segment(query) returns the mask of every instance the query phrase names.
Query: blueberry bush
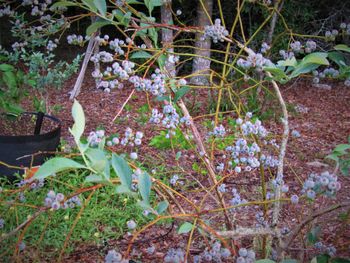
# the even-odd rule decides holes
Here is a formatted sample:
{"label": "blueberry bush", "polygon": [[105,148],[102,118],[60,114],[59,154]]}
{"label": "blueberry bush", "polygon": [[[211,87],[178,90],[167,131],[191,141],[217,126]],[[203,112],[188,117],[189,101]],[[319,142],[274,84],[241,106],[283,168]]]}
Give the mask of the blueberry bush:
{"label": "blueberry bush", "polygon": [[[283,16],[283,1],[233,1],[236,7],[230,15],[223,9],[224,1],[217,1],[212,17],[208,14],[209,24],[195,26],[188,24],[187,10],[181,8],[182,2],[153,0],[75,0],[49,1],[27,0],[18,5],[5,1],[0,10],[1,16],[8,16],[12,24],[12,33],[17,40],[12,46],[12,51],[1,49],[1,53],[12,63],[22,62],[29,70],[33,86],[45,88],[52,84],[61,85],[75,70],[80,60],[80,55],[72,63],[55,61],[55,56],[52,52],[62,44],[82,47],[88,43],[85,63],[92,62],[94,68],[91,73],[97,88],[107,96],[112,92],[130,93],[113,120],[126,110],[132,97],[146,98],[147,104],[138,111],[147,116],[146,123],[158,133],[149,138],[145,136],[147,130],[135,130],[123,124],[123,133],[110,135],[102,129],[86,132],[86,120],[83,106],[75,99],[72,109],[73,125],[69,131],[75,143],[69,150],[57,151],[57,156],[46,161],[32,177],[22,179],[14,185],[8,185],[4,180],[0,193],[0,242],[7,245],[0,247],[2,258],[20,260],[23,254],[49,250],[48,255],[39,257],[64,261],[78,240],[97,243],[100,248],[110,239],[124,239],[127,243],[110,246],[101,257],[105,262],[146,262],[159,252],[152,244],[143,252],[136,251],[142,240],[154,228],[177,227],[176,233],[183,242],[171,244],[162,250],[162,262],[321,262],[350,262],[337,254],[337,246],[341,245],[322,237],[321,217],[339,217],[338,228],[345,228],[349,220],[349,202],[333,202],[342,186],[340,177],[349,175],[349,144],[338,145],[327,158],[334,162],[334,168],[309,174],[306,179],[296,175],[292,180],[285,177],[285,156],[289,137],[297,138],[301,136],[297,130],[290,131],[287,107],[279,87],[303,76],[312,85],[321,85],[324,79],[338,81],[350,87],[349,47],[347,43],[350,33],[350,21],[341,20],[338,26],[323,28],[315,35],[295,33]],[[261,111],[246,102],[253,91],[259,98],[271,93],[279,106],[277,123],[281,128],[281,134],[273,134],[262,120]],[[212,41],[209,56],[203,58],[210,62],[210,68],[194,73],[187,69],[196,56],[194,41]],[[214,111],[194,117],[192,105],[198,97],[214,101]],[[159,151],[169,150],[163,162],[148,159],[142,147],[146,141]],[[246,30],[247,22],[242,14],[254,8],[263,14],[261,23]],[[85,34],[74,33],[63,36],[65,31],[89,19]],[[278,20],[278,34],[269,41],[265,30]],[[283,212],[287,209],[302,210],[297,222],[292,220]],[[191,78],[201,76],[208,80],[204,84],[192,83]],[[231,110],[222,111],[222,102]],[[198,1],[206,13],[204,1]],[[286,45],[280,50],[278,40]],[[204,126],[197,120],[207,120]],[[201,34],[200,38],[194,40],[195,34]],[[31,11],[21,14],[20,9]],[[185,162],[187,156],[191,156],[190,161]]]}

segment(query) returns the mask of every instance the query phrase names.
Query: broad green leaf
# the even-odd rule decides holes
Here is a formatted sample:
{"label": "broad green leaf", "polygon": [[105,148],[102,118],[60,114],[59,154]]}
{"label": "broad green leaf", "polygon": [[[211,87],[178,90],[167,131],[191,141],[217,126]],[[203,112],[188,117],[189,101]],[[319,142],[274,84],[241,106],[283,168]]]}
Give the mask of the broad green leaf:
{"label": "broad green leaf", "polygon": [[15,71],[15,69],[12,65],[8,64],[0,64],[0,71]]}
{"label": "broad green leaf", "polygon": [[300,63],[300,64],[304,65],[309,64],[326,65],[329,65],[329,63],[327,59],[328,54],[324,52],[316,52],[305,56]]}
{"label": "broad green leaf", "polygon": [[179,100],[190,91],[190,88],[188,86],[184,86],[182,87],[176,91],[174,97],[174,101],[175,103]]}
{"label": "broad green leaf", "polygon": [[305,74],[311,72],[319,67],[321,65],[313,64],[305,64],[303,65],[298,65],[292,72],[290,76],[290,78],[293,78],[299,76],[301,74]]}
{"label": "broad green leaf", "polygon": [[321,228],[319,226],[315,226],[317,227],[312,228],[310,232],[307,235],[308,242],[311,244],[315,244],[318,241],[320,233],[321,233]]}
{"label": "broad green leaf", "polygon": [[271,73],[273,77],[273,79],[279,82],[285,82],[289,80],[289,78],[283,70],[277,67],[264,67],[263,70]]}
{"label": "broad green leaf", "polygon": [[[82,0],[83,2],[90,11],[95,12],[97,11],[97,8],[94,3],[94,0]],[[101,0],[104,1],[106,0]]]}
{"label": "broad green leaf", "polygon": [[55,9],[59,7],[66,7],[73,6],[77,6],[77,4],[73,2],[67,1],[61,1],[57,2],[50,6],[50,9]]}
{"label": "broad green leaf", "polygon": [[[85,153],[88,158],[90,161],[90,162],[89,166],[96,171],[100,173],[104,172],[106,166],[108,162],[106,155],[103,150],[102,150],[95,148],[89,148]],[[105,178],[108,179],[110,178]]]}
{"label": "broad green leaf", "polygon": [[138,51],[131,54],[130,58],[135,59],[147,59],[152,57],[153,56],[149,53],[145,51],[141,50],[142,51]]}
{"label": "broad green leaf", "polygon": [[337,145],[335,149],[332,151],[337,152],[339,152],[343,154],[345,154],[348,149],[350,149],[350,144],[339,144],[341,145]]}
{"label": "broad green leaf", "polygon": [[282,261],[280,262],[282,263],[297,263],[299,262],[295,259],[286,259]]}
{"label": "broad green leaf", "polygon": [[151,207],[149,203],[146,203],[143,199],[142,201],[138,201],[137,204],[137,206],[138,204],[141,208],[146,209],[152,212],[153,213],[155,213],[153,208]]}
{"label": "broad green leaf", "polygon": [[88,183],[93,182],[93,183],[97,182],[101,182],[105,180],[102,177],[102,176],[94,174],[93,174],[91,175],[90,175],[85,178],[85,182]]}
{"label": "broad green leaf", "polygon": [[329,52],[328,54],[328,58],[337,64],[337,65],[341,67],[346,66],[345,59],[344,55],[340,52],[332,51],[334,52]]}
{"label": "broad green leaf", "polygon": [[45,162],[39,169],[35,174],[34,177],[36,179],[40,179],[45,178],[59,172],[70,169],[79,169],[86,168],[85,166],[79,163],[67,158],[61,157],[55,157]]}
{"label": "broad green leaf", "polygon": [[329,154],[331,155],[327,155],[325,158],[333,160],[337,162],[339,161],[339,157],[338,156],[334,154]]}
{"label": "broad green leaf", "polygon": [[93,2],[96,7],[101,15],[104,16],[106,16],[107,8],[106,4],[106,0],[94,0]]}
{"label": "broad green leaf", "polygon": [[350,52],[350,47],[344,44],[341,44],[337,45],[333,48],[336,50],[348,52]]}
{"label": "broad green leaf", "polygon": [[330,258],[330,256],[325,254],[324,255],[320,255],[316,256],[316,262],[319,263],[328,263]]}
{"label": "broad green leaf", "polygon": [[126,186],[129,190],[131,190],[132,178],[132,171],[127,162],[121,157],[113,153],[112,156],[112,166],[116,174],[119,178],[122,184],[122,185]]}
{"label": "broad green leaf", "polygon": [[178,234],[185,234],[190,232],[194,226],[192,223],[186,222],[184,223],[180,226],[178,230]]}
{"label": "broad green leaf", "polygon": [[139,176],[138,184],[138,188],[144,202],[148,204],[150,204],[150,197],[151,187],[152,181],[151,183],[151,178],[148,173],[144,172]]}
{"label": "broad green leaf", "polygon": [[332,258],[331,261],[331,263],[350,263],[350,259],[342,258]]}
{"label": "broad green leaf", "polygon": [[289,58],[285,60],[278,61],[277,64],[278,66],[287,67],[296,67],[298,63],[295,57],[294,56],[291,58]]}
{"label": "broad green leaf", "polygon": [[162,4],[162,0],[144,0],[144,2],[149,12],[149,14],[151,14],[154,8],[154,7],[161,6]]}
{"label": "broad green leaf", "polygon": [[74,124],[72,128],[73,129],[70,129],[71,134],[74,136],[75,140],[76,143],[78,144],[83,133],[85,128],[85,117],[83,109],[79,102],[76,100],[75,99],[72,109],[72,115],[74,120]]}
{"label": "broad green leaf", "polygon": [[91,35],[97,31],[102,27],[106,25],[112,24],[109,22],[111,21],[104,20],[100,20],[95,22],[90,25],[89,26],[86,30],[86,35]]}
{"label": "broad green leaf", "polygon": [[120,22],[121,22],[122,25],[127,26],[129,25],[130,21],[132,15],[131,12],[126,12],[128,13],[124,14]]}
{"label": "broad green leaf", "polygon": [[162,214],[168,207],[169,203],[166,201],[162,201],[160,202],[159,202],[156,208],[156,210],[158,214]]}
{"label": "broad green leaf", "polygon": [[133,192],[125,185],[118,185],[117,187],[116,185],[115,191],[116,189],[116,193],[121,194],[130,194]]}

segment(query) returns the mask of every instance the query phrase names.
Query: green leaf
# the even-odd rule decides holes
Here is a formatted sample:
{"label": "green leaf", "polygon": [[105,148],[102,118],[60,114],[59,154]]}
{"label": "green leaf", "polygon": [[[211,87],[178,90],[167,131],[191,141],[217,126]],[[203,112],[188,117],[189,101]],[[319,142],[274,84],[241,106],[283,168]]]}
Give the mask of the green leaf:
{"label": "green leaf", "polygon": [[144,0],[144,2],[149,12],[149,14],[151,14],[154,8],[154,7],[161,6],[162,4],[162,0]]}
{"label": "green leaf", "polygon": [[55,174],[56,173],[66,170],[71,169],[81,169],[86,168],[85,166],[79,163],[67,158],[61,157],[55,157],[45,162],[39,169],[35,174],[34,177],[36,179],[42,179]]}
{"label": "green leaf", "polygon": [[273,77],[273,79],[279,82],[284,83],[288,81],[289,79],[289,78],[283,70],[277,67],[264,67],[263,70],[271,73]]}
{"label": "green leaf", "polygon": [[278,61],[277,64],[278,66],[287,67],[296,67],[298,63],[295,57],[294,56],[291,58],[289,58],[285,60]]}
{"label": "green leaf", "polygon": [[158,214],[162,214],[168,207],[169,203],[166,201],[162,201],[160,202],[159,202],[156,208],[156,210]]}
{"label": "green leaf", "polygon": [[255,261],[255,263],[275,263],[275,261],[268,259],[262,259]]}
{"label": "green leaf", "polygon": [[144,172],[143,173],[139,175],[138,186],[138,188],[143,200],[146,204],[150,204],[150,197],[151,187],[152,181],[151,183],[151,178],[148,173]]}
{"label": "green leaf", "polygon": [[83,109],[79,102],[76,100],[75,99],[72,109],[72,115],[74,120],[74,124],[71,130],[70,131],[71,133],[74,137],[76,144],[78,144],[83,133],[85,128],[85,117]]}
{"label": "green leaf", "polygon": [[137,206],[138,204],[141,208],[149,210],[150,211],[153,213],[155,213],[154,210],[150,205],[151,204],[146,203],[143,199],[143,201],[138,201],[137,204]]}
{"label": "green leaf", "polygon": [[180,226],[178,230],[178,234],[185,234],[190,232],[194,226],[192,223],[186,222],[184,223]]}
{"label": "green leaf", "polygon": [[117,187],[116,185],[115,191],[116,189],[116,193],[121,194],[130,194],[133,192],[125,185],[118,185]]}
{"label": "green leaf", "polygon": [[131,54],[130,58],[135,59],[147,59],[152,57],[153,56],[149,53],[145,51],[141,50],[142,51],[138,51]]}
{"label": "green leaf", "polygon": [[102,182],[105,180],[102,177],[102,176],[94,174],[90,175],[85,178],[85,182],[88,183],[94,182],[92,183],[98,182]]}
{"label": "green leaf", "polygon": [[294,259],[286,259],[282,261],[280,262],[282,263],[298,263],[298,261]]}
{"label": "green leaf", "polygon": [[319,226],[315,226],[317,227],[312,228],[310,232],[307,235],[308,242],[311,244],[315,244],[318,241],[320,233],[321,233],[321,228]]}
{"label": "green leaf", "polygon": [[174,101],[175,103],[179,100],[190,91],[190,87],[186,86],[184,86],[182,87],[176,91],[174,97]]}
{"label": "green leaf", "polygon": [[293,71],[290,77],[293,78],[298,76],[301,74],[309,73],[317,68],[321,65],[329,65],[329,61],[327,59],[328,54],[323,52],[316,52],[308,55],[303,58],[298,64]]}
{"label": "green leaf", "polygon": [[[96,171],[100,173],[104,172],[106,166],[108,162],[106,155],[104,151],[96,148],[89,148],[85,153],[88,158],[90,161],[90,162],[89,166]],[[108,180],[109,178],[110,177],[106,178]]]}
{"label": "green leaf", "polygon": [[89,10],[95,13],[97,10],[97,9],[94,3],[94,0],[82,0],[86,7],[88,7]]}
{"label": "green leaf", "polygon": [[8,64],[0,64],[0,71],[15,71],[15,69],[12,65]]}
{"label": "green leaf", "polygon": [[319,255],[317,256],[316,257],[316,262],[319,263],[328,263],[328,262],[330,258],[330,256],[328,255]]}
{"label": "green leaf", "polygon": [[104,26],[107,25],[111,24],[110,21],[104,20],[100,20],[98,21],[97,21],[89,25],[89,26],[86,30],[86,35],[89,35],[90,36]]}
{"label": "green leaf", "polygon": [[329,52],[328,54],[328,58],[334,62],[340,67],[346,66],[345,59],[344,55],[340,52],[332,51],[334,52]]}
{"label": "green leaf", "polygon": [[349,148],[350,150],[350,144],[339,144],[341,145],[337,145],[335,149],[332,151],[337,152],[344,154],[346,154],[346,152]]}
{"label": "green leaf", "polygon": [[122,184],[122,185],[126,186],[129,190],[131,190],[132,180],[132,171],[127,162],[121,157],[113,153],[112,156],[112,166],[116,174],[119,178]]}
{"label": "green leaf", "polygon": [[93,2],[96,7],[101,15],[104,16],[106,16],[107,8],[106,4],[106,0],[94,0]]}
{"label": "green leaf", "polygon": [[337,45],[333,48],[336,50],[348,52],[350,52],[350,47],[344,44],[341,44]]}
{"label": "green leaf", "polygon": [[59,7],[66,7],[73,6],[77,6],[77,4],[73,2],[67,1],[61,1],[57,2],[50,6],[50,9],[55,9]]}
{"label": "green leaf", "polygon": [[332,258],[331,261],[331,263],[350,263],[350,259],[342,258]]}

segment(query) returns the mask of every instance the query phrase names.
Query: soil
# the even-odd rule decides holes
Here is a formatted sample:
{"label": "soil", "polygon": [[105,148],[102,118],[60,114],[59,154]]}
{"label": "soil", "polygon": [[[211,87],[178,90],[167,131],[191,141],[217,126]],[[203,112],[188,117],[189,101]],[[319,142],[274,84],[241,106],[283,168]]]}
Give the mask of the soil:
{"label": "soil", "polygon": [[[311,172],[333,171],[333,163],[324,159],[336,145],[347,142],[350,132],[350,88],[345,87],[342,83],[330,83],[332,88],[328,90],[313,87],[308,80],[299,80],[291,85],[281,87],[282,96],[291,108],[289,123],[291,131],[296,130],[302,135],[298,138],[290,136],[285,163],[285,180],[289,184],[290,194],[300,192],[300,181],[304,181]],[[105,93],[95,88],[93,80],[88,72],[82,86],[82,91],[76,99],[82,104],[86,115],[86,135],[98,127],[104,127],[106,134],[123,133],[126,127],[130,127],[135,131],[139,130],[145,133],[143,145],[139,152],[141,162],[152,161],[154,167],[166,162],[169,167],[175,167],[176,163],[168,163],[176,153],[170,150],[160,152],[149,146],[149,138],[159,133],[152,125],[139,122],[140,114],[140,108],[147,103],[147,98],[139,93],[131,98],[127,106],[121,113],[116,122],[112,121],[132,91],[132,87],[126,87],[121,90],[114,90],[110,93]],[[74,77],[60,90],[51,90],[48,97],[50,106],[59,105],[61,109],[55,112],[50,112],[62,120],[62,137],[69,145],[73,146],[73,140],[67,129],[73,125],[71,114],[72,101],[69,100],[69,92],[74,85]],[[340,228],[340,222],[334,219],[334,214],[319,218],[315,224],[325,224],[326,229],[323,233],[323,239],[330,242],[336,242],[341,244],[337,251],[340,256],[350,256],[349,240],[350,232],[350,225]],[[102,247],[92,246],[88,244],[77,244],[74,252],[66,257],[65,262],[98,262],[109,248],[118,247],[125,250],[128,238],[117,240],[109,240],[106,245]],[[161,262],[167,248],[171,247],[186,246],[186,235],[177,235],[175,227],[165,238],[156,238],[148,243],[135,245],[138,252],[143,251],[152,244],[156,247],[157,254],[143,258],[143,262]],[[259,179],[257,175],[243,176],[229,178],[225,183],[243,190],[242,194],[244,198],[251,199],[252,195],[258,195],[256,185]],[[341,202],[350,201],[350,178],[341,176],[342,189],[338,194],[336,199],[322,199],[316,203],[314,209]],[[285,219],[284,225],[291,228],[300,221],[303,215],[308,215],[305,207],[285,205],[281,213]],[[197,159],[189,150],[179,160],[181,167],[188,170]],[[237,219],[236,223],[243,225],[254,225],[254,212],[241,214]],[[167,231],[161,226],[154,226],[141,237],[146,238],[161,236]],[[282,126],[280,122],[268,121],[264,123],[271,133],[282,135]],[[294,243],[292,249],[297,257],[306,256],[314,251],[308,251]],[[202,105],[206,105],[207,101],[202,101],[205,96],[196,95],[195,102]],[[197,201],[201,199],[201,194],[193,192],[189,199]],[[199,107],[198,115],[206,113],[204,108]],[[193,173],[188,175],[189,182],[194,177],[199,175]],[[205,127],[201,127],[200,131],[204,136],[207,131]],[[157,107],[159,102],[151,101],[152,107]],[[209,201],[204,208],[209,208],[213,205]],[[24,103],[23,107],[30,111],[30,106]],[[196,124],[201,125],[201,121],[196,119]],[[117,152],[123,149],[115,148]],[[207,182],[203,179],[204,186]],[[215,222],[220,226],[220,221]]]}
{"label": "soil", "polygon": [[[36,121],[37,117],[32,114],[23,113],[17,117],[2,115],[0,117],[0,136],[17,136],[34,135],[36,125]],[[40,134],[44,134],[54,130],[58,127],[59,123],[47,117],[44,117],[41,127]]]}

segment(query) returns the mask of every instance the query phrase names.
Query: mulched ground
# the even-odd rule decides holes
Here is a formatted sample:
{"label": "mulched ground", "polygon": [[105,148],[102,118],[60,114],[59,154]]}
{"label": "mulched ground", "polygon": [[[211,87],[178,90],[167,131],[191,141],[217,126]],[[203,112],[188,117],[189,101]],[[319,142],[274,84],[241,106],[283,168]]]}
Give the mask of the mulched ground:
{"label": "mulched ground", "polygon": [[[304,180],[312,172],[319,172],[333,169],[332,164],[323,158],[337,145],[346,142],[350,134],[350,88],[345,87],[342,83],[331,83],[332,89],[327,90],[314,87],[307,81],[300,80],[291,85],[281,88],[285,100],[297,110],[290,112],[290,129],[299,131],[302,137],[296,138],[291,136],[288,144],[286,160],[285,177],[292,193],[300,191],[300,184],[297,179]],[[144,96],[133,96],[128,105],[128,109],[124,109],[115,123],[113,119],[133,89],[126,87],[121,90],[115,90],[108,94],[96,89],[93,81],[88,73],[82,87],[82,91],[77,99],[83,106],[86,116],[86,135],[97,127],[103,127],[108,135],[116,133],[123,134],[127,125],[136,131],[141,129],[145,134],[145,139],[139,153],[140,156],[145,156],[155,164],[176,158],[170,157],[171,151],[158,152],[148,145],[149,139],[157,133],[152,125],[138,122],[140,115],[137,111],[148,102]],[[53,113],[62,120],[62,138],[70,145],[74,144],[72,137],[67,130],[73,123],[71,112],[72,101],[69,100],[69,91],[73,88],[75,79],[71,79],[61,90],[50,91],[48,104],[51,106],[60,105],[62,110]],[[101,251],[106,252],[107,248],[115,246],[126,247],[123,240],[112,240],[105,246],[101,248],[84,244],[77,245],[76,251],[67,257],[66,262],[95,262],[101,259]],[[160,262],[164,254],[165,248],[186,244],[186,238],[179,236],[174,229],[166,237],[159,240],[155,239],[149,242],[154,244],[158,252],[147,260],[143,258],[143,262]],[[350,250],[349,243],[350,229],[349,225],[339,232],[338,223],[328,226],[324,234],[325,239],[331,241],[337,241],[344,246],[338,249],[339,255],[350,256]],[[341,177],[342,189],[335,200],[329,200],[323,199],[316,204],[315,208],[328,204],[342,202],[350,200],[349,190],[350,186],[349,178]],[[289,220],[285,221],[294,224],[300,220],[300,215],[307,213],[303,206],[286,206],[281,213]],[[257,178],[253,176],[249,178],[240,177],[226,183],[246,186],[246,195],[257,190],[253,186]],[[190,151],[180,158],[181,167],[190,167],[195,158]],[[166,232],[168,228],[156,227],[146,233],[147,238],[161,236]],[[281,134],[281,125],[272,122],[267,124],[271,132]],[[237,220],[246,223],[253,219],[254,215]],[[317,220],[317,224],[322,224],[332,217],[324,217]],[[138,252],[143,251],[149,246],[149,244],[138,245]],[[301,257],[302,248],[295,247],[295,255]],[[150,101],[153,106],[157,106],[157,102]],[[30,105],[23,105],[30,111]],[[192,199],[197,199],[196,193]],[[310,252],[304,251],[304,256]],[[202,97],[195,98],[200,101]]]}

